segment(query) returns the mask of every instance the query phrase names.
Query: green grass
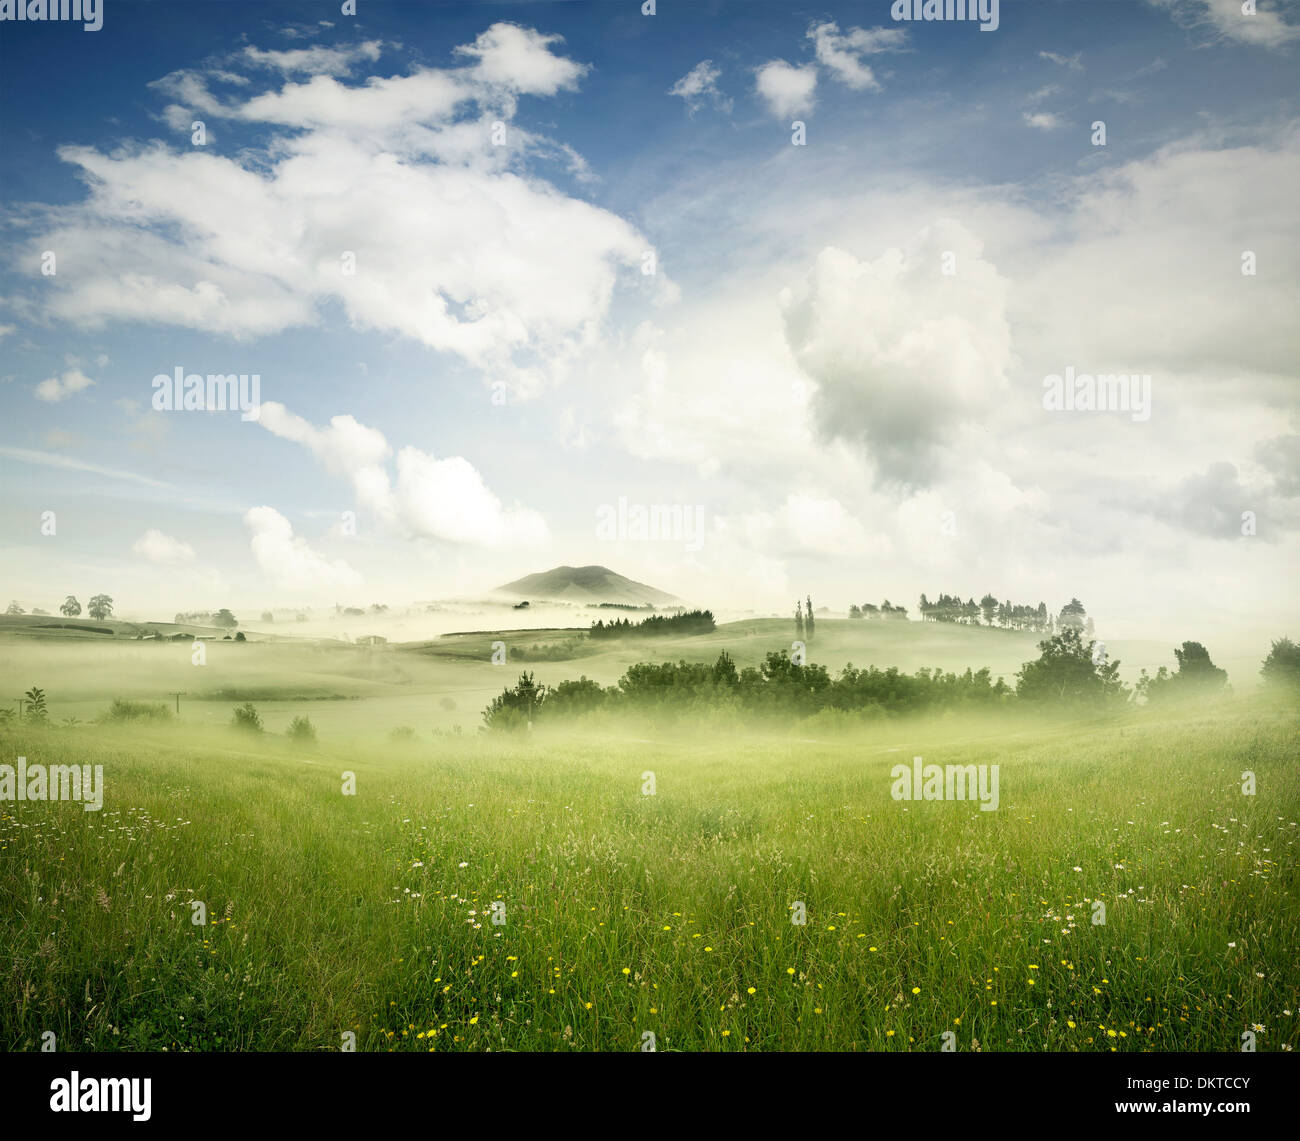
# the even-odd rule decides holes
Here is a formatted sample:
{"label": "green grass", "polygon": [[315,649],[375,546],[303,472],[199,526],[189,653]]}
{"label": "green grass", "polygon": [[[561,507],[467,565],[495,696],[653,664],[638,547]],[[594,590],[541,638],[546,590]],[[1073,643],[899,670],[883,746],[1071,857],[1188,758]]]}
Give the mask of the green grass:
{"label": "green grass", "polygon": [[[354,718],[351,736],[310,747],[181,722],[169,727],[0,728],[0,761],[103,764],[107,795],[99,814],[74,804],[0,803],[0,1046],[35,1050],[48,1029],[63,1049],[337,1049],[349,1029],[360,1049],[635,1050],[652,1030],[660,1050],[935,1050],[952,1030],[959,1050],[1238,1050],[1242,1031],[1261,1023],[1260,1050],[1296,1044],[1297,822],[1296,712],[1252,697],[1179,714],[1136,711],[1114,722],[1066,725],[979,721],[894,722],[841,734],[803,727],[787,736],[645,725],[600,732],[545,726],[526,738],[444,737],[391,745],[370,701],[323,703]],[[916,755],[931,763],[1000,764],[1000,809],[981,813],[973,803],[892,801],[889,768]],[[190,901],[206,903],[208,925],[192,925]],[[1242,795],[1240,773],[1256,773],[1258,794]],[[1105,926],[1090,923],[1092,900],[1106,903]],[[341,795],[343,771],[356,773],[356,796]],[[795,901],[807,905],[807,925],[790,923]],[[656,794],[642,795],[643,772],[654,772]],[[496,900],[505,902],[505,925],[490,922]]]}

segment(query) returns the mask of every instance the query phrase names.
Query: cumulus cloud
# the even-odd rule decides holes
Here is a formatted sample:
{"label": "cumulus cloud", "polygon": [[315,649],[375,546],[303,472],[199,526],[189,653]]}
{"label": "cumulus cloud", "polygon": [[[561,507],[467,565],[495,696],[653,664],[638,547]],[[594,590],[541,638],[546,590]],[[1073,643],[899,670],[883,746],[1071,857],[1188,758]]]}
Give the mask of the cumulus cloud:
{"label": "cumulus cloud", "polygon": [[132,552],[152,563],[167,566],[178,566],[193,562],[195,555],[193,547],[156,529],[150,529],[138,538],[132,546]]}
{"label": "cumulus cloud", "polygon": [[[32,248],[58,248],[65,267],[43,308],[53,316],[95,328],[110,321],[139,320],[249,338],[316,323],[325,304],[340,304],[355,328],[395,333],[460,358],[521,396],[535,395],[596,337],[621,275],[659,300],[671,297],[673,285],[662,272],[651,279],[634,272],[651,243],[620,216],[563,193],[526,170],[532,157],[559,155],[582,178],[582,158],[513,122],[519,95],[546,97],[574,88],[587,68],[555,53],[560,39],[510,24],[496,24],[456,52],[464,65],[349,83],[320,71],[324,57],[269,52],[253,58],[279,72],[317,71],[301,82],[282,80],[252,94],[247,76],[215,70],[174,72],[154,85],[180,108],[174,118],[188,133],[191,114],[277,129],[265,143],[226,155],[158,143],[115,147],[64,146],[58,153],[88,184],[85,202],[41,211],[45,229]],[[348,58],[368,63],[376,48],[361,45]],[[493,146],[494,123],[504,124],[506,146]]]}
{"label": "cumulus cloud", "polygon": [[855,90],[881,90],[872,68],[863,61],[863,56],[885,52],[903,50],[907,37],[907,30],[899,28],[877,28],[866,30],[855,26],[842,35],[837,24],[829,21],[813,24],[805,34],[813,41],[818,62],[828,69],[835,78]]}
{"label": "cumulus cloud", "polygon": [[484,547],[531,546],[545,542],[549,534],[544,519],[536,512],[519,506],[507,507],[487,488],[479,472],[462,456],[438,459],[415,447],[404,447],[396,454],[396,478],[391,477],[386,463],[393,451],[382,433],[359,423],[350,415],[333,416],[327,428],[318,428],[274,401],[262,404],[258,424],[275,435],[305,445],[330,472],[350,479],[359,505],[373,513],[383,524],[406,535]]}
{"label": "cumulus cloud", "polygon": [[272,584],[281,589],[308,592],[360,586],[363,580],[361,576],[343,560],[330,561],[312,549],[301,536],[295,536],[290,521],[272,507],[266,505],[249,509],[244,516],[245,525],[251,533],[251,549],[258,566]]}
{"label": "cumulus cloud", "polygon": [[86,376],[79,368],[73,368],[64,372],[61,377],[57,376],[43,380],[35,386],[34,392],[37,399],[51,403],[62,402],[75,394],[92,386],[97,382]]}
{"label": "cumulus cloud", "polygon": [[765,102],[771,114],[780,119],[811,112],[815,104],[817,73],[814,65],[796,66],[782,60],[772,60],[756,69],[756,91]]}
{"label": "cumulus cloud", "polygon": [[[954,429],[985,411],[1006,386],[1011,356],[1011,333],[1006,314],[1009,284],[982,255],[982,244],[959,223],[947,222],[928,228],[906,248],[887,249],[875,261],[862,261],[842,249],[825,248],[802,285],[782,292],[786,341],[805,374],[816,384],[812,406],[822,435],[861,443],[883,479],[922,486],[934,479],[942,445]],[[946,276],[941,269],[950,254],[955,272]]]}
{"label": "cumulus cloud", "polygon": [[690,115],[707,105],[712,105],[728,114],[733,106],[731,100],[725,97],[716,84],[722,73],[709,59],[705,59],[680,78],[668,90],[668,94],[682,98]]}

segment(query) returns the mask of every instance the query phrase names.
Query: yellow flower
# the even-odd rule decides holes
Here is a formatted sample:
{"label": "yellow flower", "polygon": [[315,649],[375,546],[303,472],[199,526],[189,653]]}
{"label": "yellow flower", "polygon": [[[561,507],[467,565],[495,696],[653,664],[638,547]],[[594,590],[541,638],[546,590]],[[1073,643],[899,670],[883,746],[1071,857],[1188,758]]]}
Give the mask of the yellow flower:
{"label": "yellow flower", "polygon": [[626,967],[622,969],[622,973],[626,976],[626,975],[630,975],[630,968]]}
{"label": "yellow flower", "polygon": [[788,967],[787,970],[787,974],[792,976],[796,973],[794,967]]}
{"label": "yellow flower", "polygon": [[752,995],[756,993],[756,988],[750,987],[746,989],[748,994]]}
{"label": "yellow flower", "polygon": [[473,1025],[477,1023],[479,1019],[478,1014],[469,1020],[469,1025]]}
{"label": "yellow flower", "polygon": [[917,987],[913,987],[911,992],[915,995],[921,993],[921,988]]}
{"label": "yellow flower", "polygon": [[870,946],[869,949],[870,952],[875,952],[879,949],[878,948],[874,946]]}
{"label": "yellow flower", "polygon": [[1077,1028],[1074,1021],[1067,1020],[1067,1026],[1071,1029]]}
{"label": "yellow flower", "polygon": [[585,1007],[588,1011],[593,1008],[593,1002],[585,1002]]}
{"label": "yellow flower", "polygon": [[721,1030],[721,1036],[725,1037],[730,1035],[731,1031],[729,1030]]}

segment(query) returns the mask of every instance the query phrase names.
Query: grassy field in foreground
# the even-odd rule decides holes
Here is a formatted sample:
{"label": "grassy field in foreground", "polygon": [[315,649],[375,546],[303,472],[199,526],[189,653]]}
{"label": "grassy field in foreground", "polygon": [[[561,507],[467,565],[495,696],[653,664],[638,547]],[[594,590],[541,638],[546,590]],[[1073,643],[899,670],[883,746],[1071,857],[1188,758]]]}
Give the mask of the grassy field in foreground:
{"label": "grassy field in foreground", "polygon": [[[72,804],[0,802],[0,1044],[34,1050],[49,1029],[62,1049],[337,1049],[349,1029],[362,1049],[639,1049],[648,1030],[661,1050],[938,1049],[947,1030],[960,1050],[1239,1050],[1242,1032],[1256,1026],[1260,1050],[1297,1042],[1297,715],[1240,698],[1235,704],[1161,720],[1138,711],[1112,724],[1049,726],[900,722],[814,740],[691,731],[588,735],[549,729],[518,740],[468,736],[347,750],[180,725],[145,731],[89,726],[0,730],[3,762],[103,764],[106,794],[100,813]],[[931,763],[1000,764],[1000,806],[891,800],[889,768],[916,755]],[[1257,774],[1258,795],[1242,795],[1242,771]],[[207,925],[192,924],[192,900],[206,904]],[[1106,903],[1106,925],[1090,922],[1093,900]],[[356,795],[341,795],[343,771],[356,773]],[[807,906],[806,926],[790,922],[796,900]],[[492,923],[492,902],[504,902],[505,925]]]}

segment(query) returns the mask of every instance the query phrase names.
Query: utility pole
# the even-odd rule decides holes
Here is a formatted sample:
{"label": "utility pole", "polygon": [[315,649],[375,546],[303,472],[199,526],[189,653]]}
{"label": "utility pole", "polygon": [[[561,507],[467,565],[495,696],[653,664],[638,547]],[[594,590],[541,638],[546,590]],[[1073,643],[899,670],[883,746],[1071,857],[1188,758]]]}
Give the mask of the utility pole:
{"label": "utility pole", "polygon": [[179,717],[179,697],[187,695],[187,691],[169,691],[169,695],[173,696],[176,700],[176,713]]}

